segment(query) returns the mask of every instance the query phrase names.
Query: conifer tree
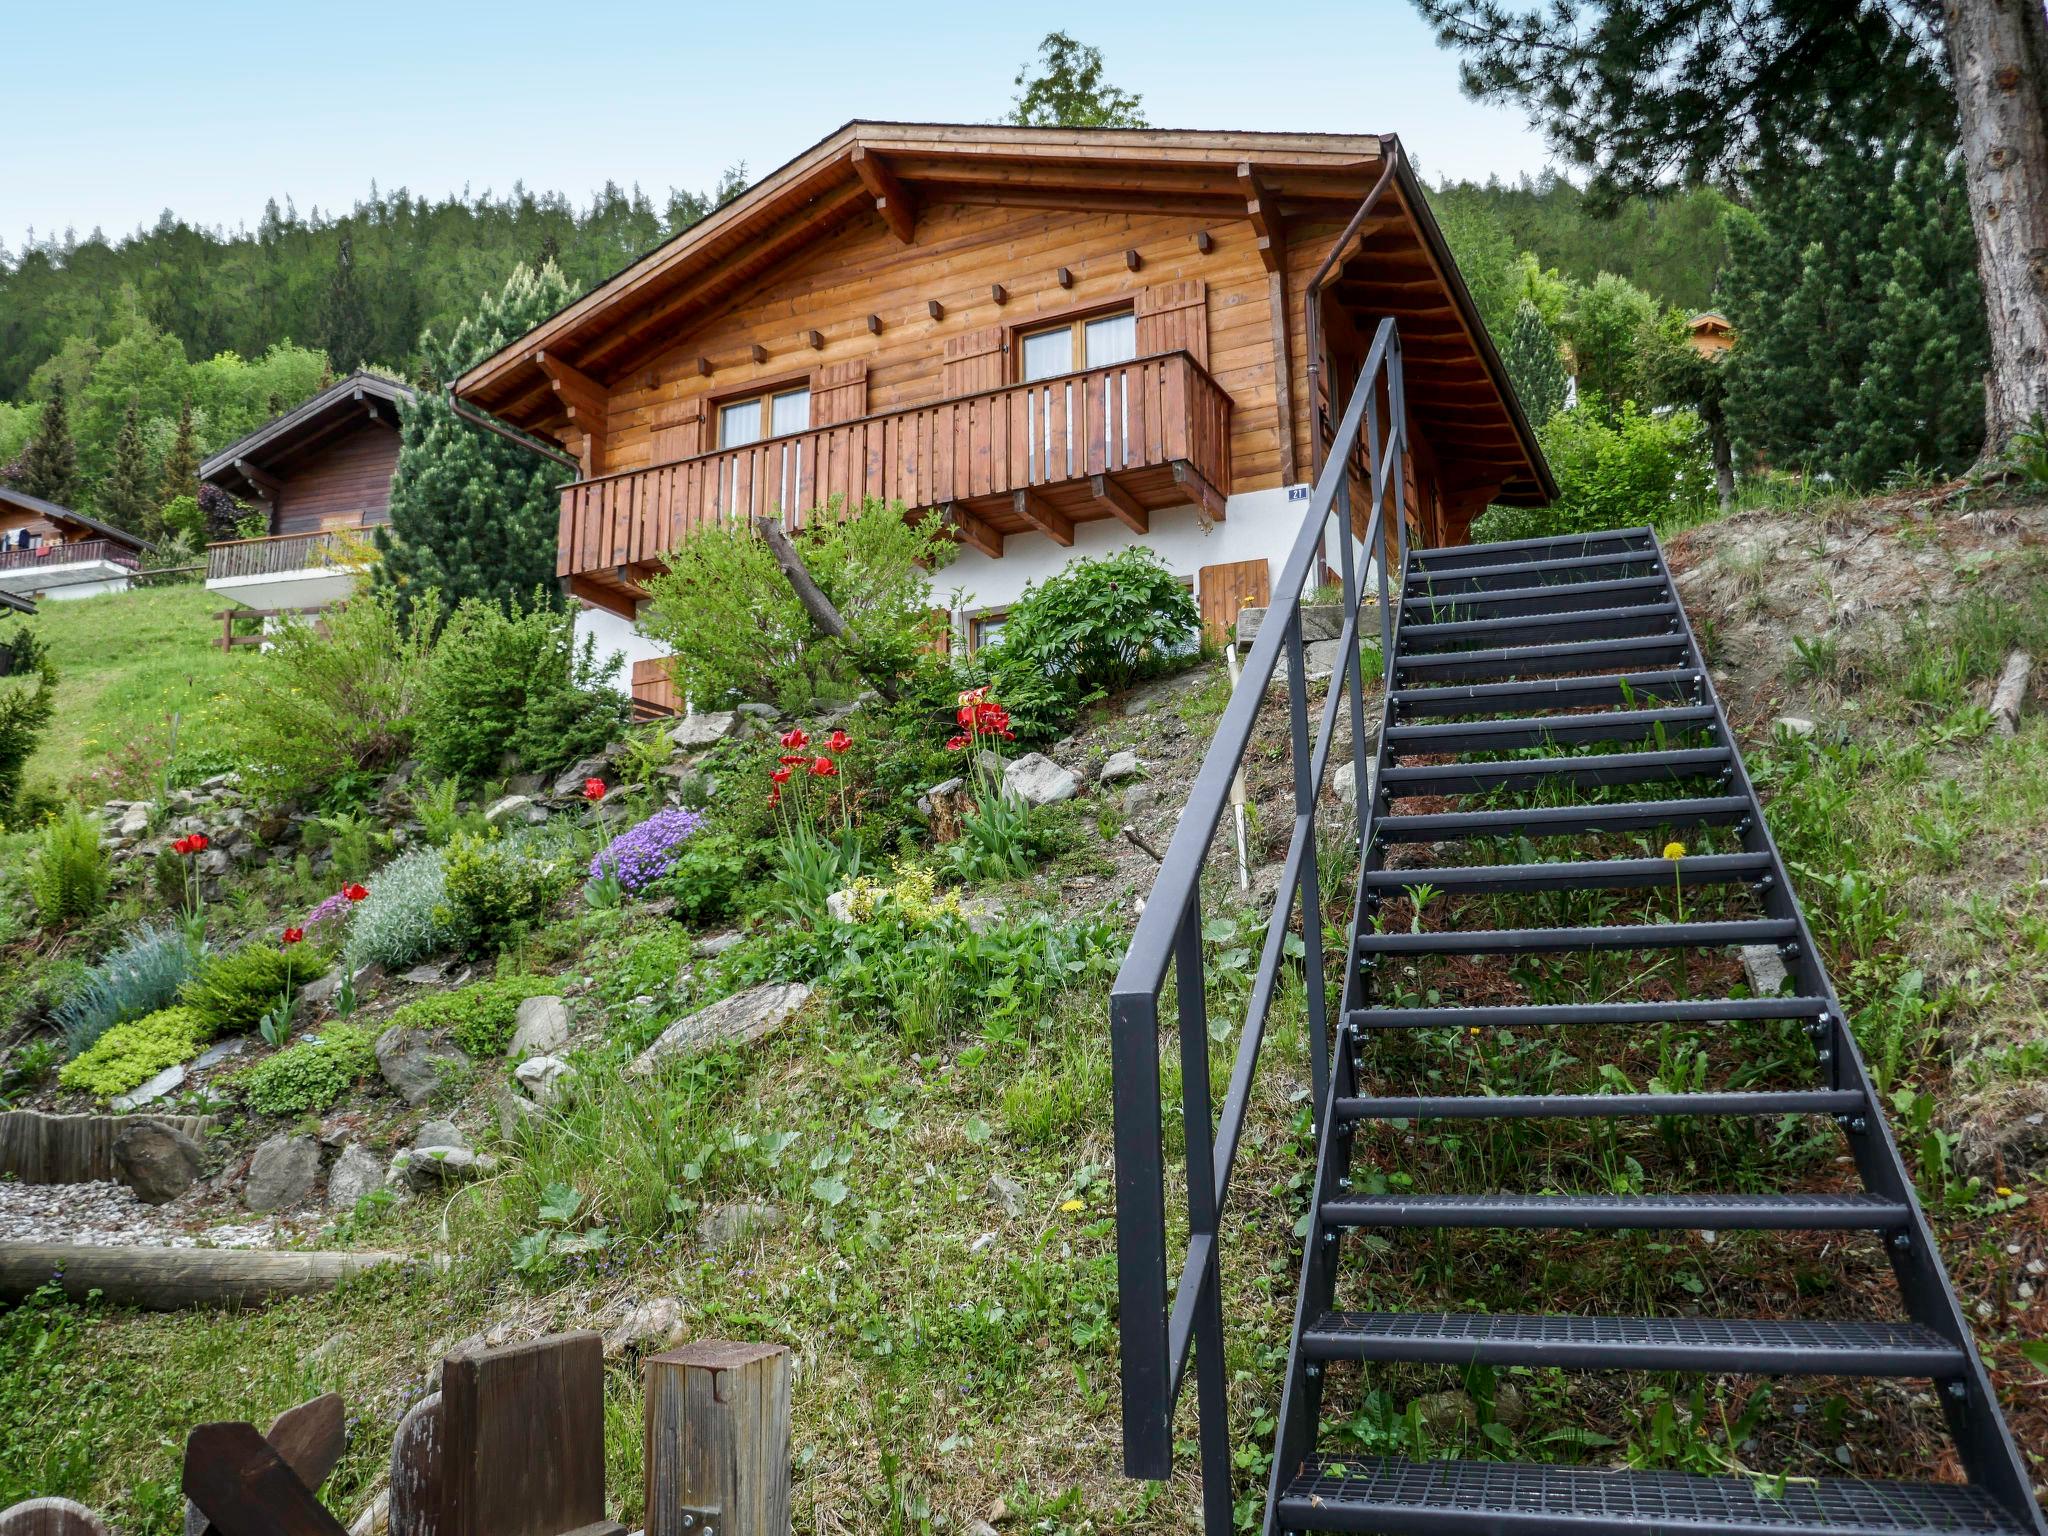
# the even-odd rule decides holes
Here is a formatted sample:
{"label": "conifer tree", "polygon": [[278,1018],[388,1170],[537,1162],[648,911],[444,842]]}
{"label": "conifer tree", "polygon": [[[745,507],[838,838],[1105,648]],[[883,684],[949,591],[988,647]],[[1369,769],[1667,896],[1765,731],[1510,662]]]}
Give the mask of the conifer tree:
{"label": "conifer tree", "polygon": [[1565,403],[1568,382],[1557,337],[1533,303],[1528,299],[1520,300],[1500,347],[1503,363],[1531,425],[1539,427]]}
{"label": "conifer tree", "polygon": [[100,516],[118,526],[153,540],[159,531],[159,513],[137,404],[131,397],[114,444],[111,464],[98,494],[97,509]]}
{"label": "conifer tree", "polygon": [[163,507],[182,497],[197,497],[199,461],[192,402],[188,398],[181,407],[174,437],[165,457],[157,498],[159,515]]}
{"label": "conifer tree", "polygon": [[431,386],[401,409],[401,444],[387,528],[377,529],[376,542],[383,555],[375,577],[407,608],[433,590],[450,607],[471,596],[511,603],[529,601],[536,588],[553,592],[559,487],[572,476],[561,464],[457,417],[443,386],[559,309],[574,296],[558,268],[548,263],[537,270],[521,264],[500,292],[491,296],[445,340],[430,334],[421,339]]}
{"label": "conifer tree", "polygon": [[335,266],[322,308],[321,319],[322,343],[332,366],[344,375],[362,366],[370,350],[371,319],[367,297],[356,281],[353,239],[344,232],[338,243]]}
{"label": "conifer tree", "polygon": [[55,382],[20,457],[18,487],[25,493],[65,507],[72,507],[80,494],[76,446],[70,428],[68,403],[61,379]]}

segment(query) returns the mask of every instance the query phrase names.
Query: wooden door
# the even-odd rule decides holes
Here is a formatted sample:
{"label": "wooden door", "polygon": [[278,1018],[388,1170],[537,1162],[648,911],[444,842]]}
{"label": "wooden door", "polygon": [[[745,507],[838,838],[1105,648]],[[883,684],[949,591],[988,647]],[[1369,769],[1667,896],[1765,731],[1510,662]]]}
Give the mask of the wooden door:
{"label": "wooden door", "polygon": [[1270,600],[1270,570],[1267,560],[1257,559],[1203,566],[1198,573],[1198,604],[1206,637],[1219,646],[1227,642],[1241,610],[1248,606],[1266,606]]}

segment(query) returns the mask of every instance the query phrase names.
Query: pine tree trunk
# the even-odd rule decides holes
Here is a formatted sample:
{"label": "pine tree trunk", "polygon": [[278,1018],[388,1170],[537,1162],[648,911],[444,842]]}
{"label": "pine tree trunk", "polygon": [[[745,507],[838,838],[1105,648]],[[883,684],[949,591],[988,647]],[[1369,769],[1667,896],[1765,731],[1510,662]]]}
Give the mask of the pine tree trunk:
{"label": "pine tree trunk", "polygon": [[1708,428],[1719,508],[1724,513],[1732,508],[1735,498],[1735,479],[1732,461],[1732,447],[1726,426],[1718,421]]}
{"label": "pine tree trunk", "polygon": [[1959,114],[1966,187],[1969,193],[1990,337],[1990,368],[1986,380],[1986,459],[2002,455],[2014,433],[2036,412],[2048,413],[2048,17],[2040,0],[1948,0],[1944,33]]}

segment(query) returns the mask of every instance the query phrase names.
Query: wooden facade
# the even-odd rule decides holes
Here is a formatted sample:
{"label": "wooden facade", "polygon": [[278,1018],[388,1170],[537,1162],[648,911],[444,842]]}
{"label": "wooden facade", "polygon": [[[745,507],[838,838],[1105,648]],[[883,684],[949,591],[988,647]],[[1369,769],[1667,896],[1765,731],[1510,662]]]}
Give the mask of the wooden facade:
{"label": "wooden facade", "polygon": [[73,559],[103,558],[133,568],[146,546],[141,536],[63,506],[0,485],[0,555],[16,566],[38,558],[57,559],[59,550],[69,547]]}

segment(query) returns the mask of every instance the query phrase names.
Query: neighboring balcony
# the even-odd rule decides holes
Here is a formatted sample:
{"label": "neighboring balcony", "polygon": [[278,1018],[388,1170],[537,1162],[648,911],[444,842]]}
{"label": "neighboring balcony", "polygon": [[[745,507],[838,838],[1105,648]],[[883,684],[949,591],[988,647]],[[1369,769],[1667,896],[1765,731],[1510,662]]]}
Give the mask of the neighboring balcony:
{"label": "neighboring balcony", "polygon": [[369,528],[319,531],[212,543],[207,546],[207,589],[249,608],[269,612],[323,608],[350,595],[361,572],[378,559]]}
{"label": "neighboring balcony", "polygon": [[646,575],[694,529],[779,514],[793,527],[833,502],[856,508],[864,498],[900,503],[910,512],[941,511],[963,543],[999,559],[1010,536],[1032,536],[1071,546],[1076,523],[1113,517],[1143,535],[1154,511],[1193,504],[1220,520],[1230,482],[1230,398],[1187,353],[1170,353],[840,423],[673,462],[573,483],[562,491],[557,570],[576,594],[630,616]]}
{"label": "neighboring balcony", "polygon": [[21,595],[61,599],[124,590],[140,563],[134,549],[110,539],[92,539],[20,549],[0,550],[0,589]]}

